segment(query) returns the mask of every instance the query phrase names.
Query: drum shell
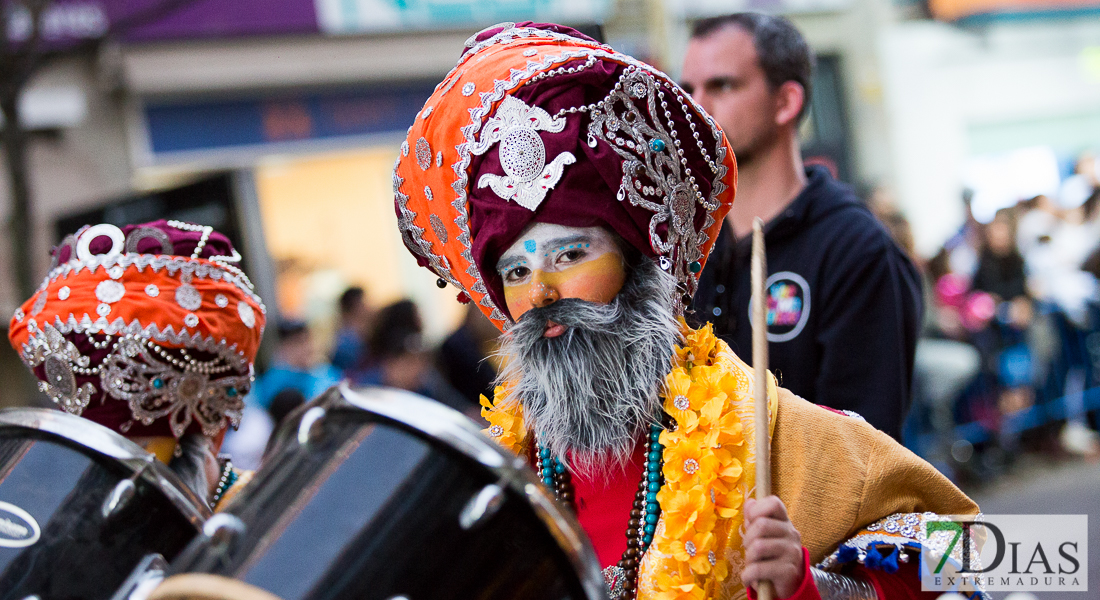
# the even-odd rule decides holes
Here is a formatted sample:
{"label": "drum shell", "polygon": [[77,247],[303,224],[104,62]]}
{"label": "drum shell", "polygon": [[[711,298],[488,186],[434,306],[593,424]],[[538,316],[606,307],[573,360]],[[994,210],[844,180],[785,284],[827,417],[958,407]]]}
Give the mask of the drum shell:
{"label": "drum shell", "polygon": [[[410,599],[601,598],[604,586],[593,554],[574,520],[561,514],[521,461],[480,436],[464,417],[430,401],[406,393],[374,391],[360,396],[346,389],[334,389],[298,410],[282,430],[254,481],[237,496],[226,511],[244,527],[239,535],[200,537],[173,565],[173,572],[205,572],[233,577],[271,592],[286,600],[325,600],[404,597]],[[470,523],[479,496],[496,498],[480,520]],[[421,426],[399,417],[410,409],[422,416]],[[362,396],[386,396],[378,403],[364,411]],[[423,424],[444,429],[448,434],[425,432]]]}
{"label": "drum shell", "polygon": [[[32,595],[44,600],[93,600],[110,598],[135,567],[150,553],[172,558],[194,537],[209,511],[194,495],[184,490],[172,473],[153,457],[128,440],[92,422],[55,411],[33,409],[0,411],[0,523],[8,534],[30,529],[28,536],[10,535],[0,541],[0,599],[20,600]],[[131,481],[133,494],[116,495],[116,488],[123,482]],[[115,509],[104,512],[105,503]],[[118,501],[109,503],[113,493]]]}

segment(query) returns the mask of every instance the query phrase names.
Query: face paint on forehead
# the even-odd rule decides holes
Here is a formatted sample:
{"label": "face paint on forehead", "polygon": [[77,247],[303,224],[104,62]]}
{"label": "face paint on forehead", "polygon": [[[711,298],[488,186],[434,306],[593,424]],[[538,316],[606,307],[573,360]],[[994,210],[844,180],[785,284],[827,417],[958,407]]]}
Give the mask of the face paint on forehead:
{"label": "face paint on forehead", "polygon": [[535,223],[525,231],[503,254],[497,265],[498,272],[525,261],[530,268],[552,268],[553,255],[563,250],[582,249],[596,257],[610,252],[621,256],[615,236],[599,226],[583,228],[541,223]]}

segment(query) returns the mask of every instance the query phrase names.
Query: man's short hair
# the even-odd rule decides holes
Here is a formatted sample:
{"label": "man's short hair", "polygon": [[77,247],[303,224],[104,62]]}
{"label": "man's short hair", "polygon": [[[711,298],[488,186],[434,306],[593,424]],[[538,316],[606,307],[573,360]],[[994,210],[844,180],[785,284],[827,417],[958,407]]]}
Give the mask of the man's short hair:
{"label": "man's short hair", "polygon": [[356,309],[363,300],[365,296],[365,292],[363,288],[358,286],[353,286],[346,289],[339,298],[339,306],[341,314],[347,314]]}
{"label": "man's short hair", "polygon": [[799,122],[809,110],[812,96],[812,77],[814,66],[814,56],[802,35],[790,21],[783,17],[751,12],[744,12],[699,20],[695,23],[692,30],[692,39],[705,38],[718,31],[731,26],[739,27],[753,36],[760,66],[773,90],[790,80],[799,83],[805,91],[804,103],[798,117]]}
{"label": "man's short hair", "polygon": [[277,327],[278,340],[282,342],[290,340],[309,332],[308,324],[304,321],[293,319],[288,319],[280,322]]}
{"label": "man's short hair", "polygon": [[377,314],[375,326],[369,337],[369,347],[374,359],[387,359],[421,351],[422,345],[423,323],[417,306],[412,300],[403,299],[381,308]]}

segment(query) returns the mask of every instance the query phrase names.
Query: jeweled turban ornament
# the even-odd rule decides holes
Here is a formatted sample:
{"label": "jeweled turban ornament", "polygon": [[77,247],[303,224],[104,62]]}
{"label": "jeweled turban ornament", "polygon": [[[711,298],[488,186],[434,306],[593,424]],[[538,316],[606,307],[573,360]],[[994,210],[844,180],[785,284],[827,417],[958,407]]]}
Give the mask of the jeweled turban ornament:
{"label": "jeweled turban ornament", "polygon": [[564,26],[506,23],[472,36],[460,61],[435,90],[412,125],[394,170],[395,205],[403,240],[420,265],[430,269],[444,281],[461,288],[500,329],[511,325],[494,262],[525,228],[534,221],[579,227],[601,226],[617,233],[625,242],[677,277],[682,295],[689,298],[735,194],[736,166],[732,152],[714,120],[665,74]]}
{"label": "jeweled turban ornament", "polygon": [[176,436],[195,430],[211,437],[240,419],[244,396],[252,383],[252,367],[264,325],[265,308],[245,274],[235,265],[242,259],[225,236],[209,227],[174,221],[161,221],[122,228],[107,224],[84,227],[54,249],[52,269],[33,296],[16,311],[9,328],[9,341],[40,381],[39,386],[59,407],[131,436]]}

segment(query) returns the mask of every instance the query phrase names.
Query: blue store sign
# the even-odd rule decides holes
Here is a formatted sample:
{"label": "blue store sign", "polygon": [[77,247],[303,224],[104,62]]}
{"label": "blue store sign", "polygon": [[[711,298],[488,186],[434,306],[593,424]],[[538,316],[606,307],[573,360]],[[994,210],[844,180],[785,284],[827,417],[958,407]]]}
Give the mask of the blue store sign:
{"label": "blue store sign", "polygon": [[376,84],[368,88],[251,98],[171,101],[147,100],[142,109],[148,151],[152,162],[160,163],[181,160],[231,156],[246,156],[281,151],[306,151],[335,146],[393,142],[402,136],[434,89],[435,82]]}

